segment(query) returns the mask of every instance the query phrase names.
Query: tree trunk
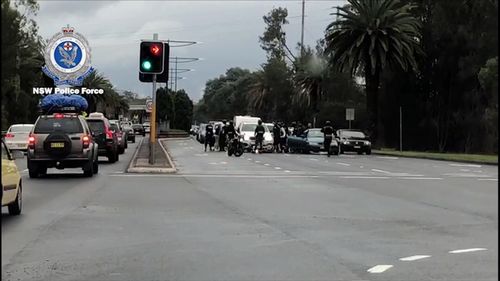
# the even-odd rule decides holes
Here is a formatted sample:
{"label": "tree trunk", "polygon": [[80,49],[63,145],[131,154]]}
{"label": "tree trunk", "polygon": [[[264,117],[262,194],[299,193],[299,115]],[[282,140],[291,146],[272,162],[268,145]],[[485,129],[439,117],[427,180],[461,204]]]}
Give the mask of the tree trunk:
{"label": "tree trunk", "polygon": [[369,121],[369,126],[368,131],[371,139],[375,147],[381,147],[384,145],[383,140],[382,126],[383,126],[380,114],[379,113],[379,93],[380,75],[380,71],[376,69],[375,73],[371,73],[368,68],[365,75],[366,87],[367,105],[367,109]]}

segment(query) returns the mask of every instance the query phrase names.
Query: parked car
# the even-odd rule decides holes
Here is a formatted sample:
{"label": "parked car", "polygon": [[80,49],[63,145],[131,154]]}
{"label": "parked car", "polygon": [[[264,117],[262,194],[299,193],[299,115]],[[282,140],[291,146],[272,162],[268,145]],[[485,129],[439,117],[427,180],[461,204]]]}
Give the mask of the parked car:
{"label": "parked car", "polygon": [[339,138],[340,146],[340,153],[343,153],[347,151],[351,151],[356,152],[359,154],[365,153],[369,155],[371,152],[371,143],[368,137],[361,130],[341,129],[336,131]]}
{"label": "parked car", "polygon": [[28,148],[28,141],[29,135],[32,130],[34,126],[33,124],[17,124],[10,126],[6,133],[4,137],[5,143],[10,150],[21,150],[26,152]]}
{"label": "parked car", "polygon": [[[320,128],[314,128],[309,130],[301,136],[289,136],[287,140],[287,145],[290,152],[295,153],[293,152],[306,153],[315,152],[326,151],[324,144],[324,134],[322,133]],[[337,139],[333,139],[330,146],[330,151],[335,155],[339,155],[339,147]]]}
{"label": "parked car", "polygon": [[245,116],[235,116],[233,119],[233,123],[235,128],[239,128],[241,124],[241,123],[254,124],[258,124],[258,121],[262,119],[258,117],[249,116],[247,115]]}
{"label": "parked car", "polygon": [[133,123],[132,128],[135,134],[139,134],[143,136],[145,136],[145,129],[142,124],[134,124]]}
{"label": "parked car", "polygon": [[197,135],[199,128],[200,127],[196,125],[192,125],[190,130],[190,134],[193,135]]}
{"label": "parked car", "polygon": [[10,151],[5,143],[2,139],[1,144],[2,169],[1,182],[1,206],[7,206],[10,215],[19,215],[22,210],[22,179],[17,166],[14,160],[17,159],[22,159],[25,155],[20,151]]}
{"label": "parked car", "polygon": [[94,136],[94,138],[98,145],[98,155],[107,157],[109,162],[112,163],[119,161],[118,142],[117,136],[110,128],[110,124],[108,119],[101,113],[91,113],[86,120]]}
{"label": "parked car", "polygon": [[89,177],[98,172],[98,146],[94,140],[90,129],[83,116],[73,113],[63,113],[59,112],[46,115],[39,116],[30,135],[29,140],[27,156],[27,163],[30,178],[34,178],[47,173],[47,168],[54,168],[61,169],[82,167],[85,176]]}
{"label": "parked car", "polygon": [[[250,151],[255,144],[255,129],[258,123],[248,123],[242,122],[236,131],[243,136],[242,142],[243,146],[246,151]],[[273,139],[271,133],[268,129],[268,127],[264,126],[265,129],[263,145],[263,152],[274,152]]]}
{"label": "parked car", "polygon": [[135,143],[135,134],[134,130],[131,125],[127,124],[129,123],[125,123],[122,125],[122,129],[125,133],[127,137],[127,141],[132,141],[132,143]]}
{"label": "parked car", "polygon": [[148,121],[146,122],[145,122],[142,124],[145,130],[145,133],[150,133],[150,122]]}

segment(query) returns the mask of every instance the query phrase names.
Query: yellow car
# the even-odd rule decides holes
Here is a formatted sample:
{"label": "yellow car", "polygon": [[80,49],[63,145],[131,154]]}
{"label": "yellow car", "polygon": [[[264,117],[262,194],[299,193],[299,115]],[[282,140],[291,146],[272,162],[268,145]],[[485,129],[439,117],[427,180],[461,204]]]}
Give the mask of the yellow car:
{"label": "yellow car", "polygon": [[21,151],[15,151],[11,152],[7,147],[3,139],[2,138],[1,145],[2,168],[1,187],[1,200],[2,206],[8,206],[8,210],[10,215],[20,215],[22,208],[22,183],[20,174],[14,160],[17,159],[22,159],[24,155]]}

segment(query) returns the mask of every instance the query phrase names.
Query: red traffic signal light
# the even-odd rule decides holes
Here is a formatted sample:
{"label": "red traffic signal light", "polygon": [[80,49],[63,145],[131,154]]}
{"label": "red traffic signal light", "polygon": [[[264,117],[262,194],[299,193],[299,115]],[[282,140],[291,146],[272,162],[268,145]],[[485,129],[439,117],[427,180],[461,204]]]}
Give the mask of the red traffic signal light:
{"label": "red traffic signal light", "polygon": [[162,44],[152,44],[150,47],[150,52],[155,56],[161,55],[162,51],[163,52],[162,48],[163,48]]}

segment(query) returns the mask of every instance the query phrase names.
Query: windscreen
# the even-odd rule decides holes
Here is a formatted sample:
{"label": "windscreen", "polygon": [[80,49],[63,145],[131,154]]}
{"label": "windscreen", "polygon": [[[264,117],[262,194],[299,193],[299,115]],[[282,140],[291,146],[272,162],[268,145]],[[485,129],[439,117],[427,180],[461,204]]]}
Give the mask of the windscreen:
{"label": "windscreen", "polygon": [[91,131],[96,133],[98,134],[103,133],[105,132],[105,128],[104,123],[102,120],[87,120],[88,125]]}
{"label": "windscreen", "polygon": [[347,137],[347,138],[351,137],[356,138],[364,138],[366,137],[364,133],[357,131],[342,131],[341,134],[342,137]]}
{"label": "windscreen", "polygon": [[28,133],[32,130],[33,126],[32,125],[30,126],[12,126],[9,131],[9,132],[14,133]]}
{"label": "windscreen", "polygon": [[319,130],[309,130],[308,135],[308,137],[322,137],[325,135]]}
{"label": "windscreen", "polygon": [[68,133],[66,134],[83,133],[83,128],[78,118],[40,118],[35,126],[34,133],[41,134],[49,134],[57,132]]}

